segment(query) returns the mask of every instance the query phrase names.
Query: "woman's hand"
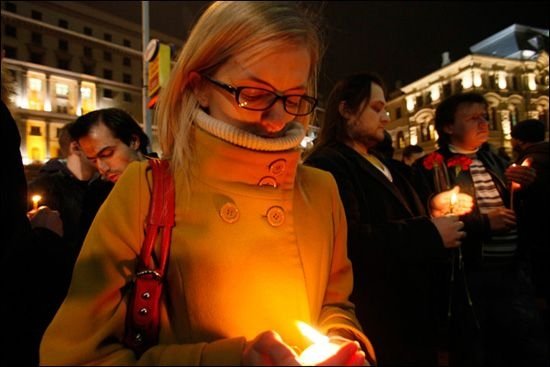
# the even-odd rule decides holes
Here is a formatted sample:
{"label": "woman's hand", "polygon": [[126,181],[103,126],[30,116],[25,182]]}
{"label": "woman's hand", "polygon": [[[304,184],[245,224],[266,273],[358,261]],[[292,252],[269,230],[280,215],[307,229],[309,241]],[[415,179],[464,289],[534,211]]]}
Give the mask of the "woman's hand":
{"label": "woman's hand", "polygon": [[329,343],[331,348],[335,349],[334,354],[324,360],[315,363],[312,365],[320,366],[332,366],[336,365],[345,366],[363,366],[367,365],[366,361],[365,354],[361,349],[359,343],[355,341],[353,341],[339,337],[330,337],[328,344],[314,344],[304,350],[300,357],[300,362],[304,365],[311,365],[306,359],[302,360],[302,356],[309,354],[316,355],[316,349],[320,349],[319,352],[323,353],[323,348],[326,348]]}
{"label": "woman's hand", "polygon": [[[473,198],[467,194],[459,192],[460,188],[459,186],[455,186],[450,190],[444,191],[434,196],[430,202],[431,214],[435,218],[450,214],[458,216],[470,213],[473,207]],[[452,202],[453,195],[456,195],[456,201]]]}
{"label": "woman's hand", "polygon": [[284,366],[300,365],[297,355],[293,349],[283,342],[279,334],[273,331],[267,331],[260,334],[253,340],[248,342],[243,353],[243,365],[250,366],[275,366],[286,365]]}

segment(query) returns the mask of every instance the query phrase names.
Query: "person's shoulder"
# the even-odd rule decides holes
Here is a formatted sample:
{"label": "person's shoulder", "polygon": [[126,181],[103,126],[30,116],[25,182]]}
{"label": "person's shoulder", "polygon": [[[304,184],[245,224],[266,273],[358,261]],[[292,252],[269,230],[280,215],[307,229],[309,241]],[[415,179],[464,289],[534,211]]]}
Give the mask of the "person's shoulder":
{"label": "person's shoulder", "polygon": [[330,144],[317,149],[308,155],[304,161],[305,165],[316,167],[323,168],[328,164],[332,165],[334,164],[340,166],[344,165],[350,158],[350,156],[348,153],[349,148],[343,144]]}

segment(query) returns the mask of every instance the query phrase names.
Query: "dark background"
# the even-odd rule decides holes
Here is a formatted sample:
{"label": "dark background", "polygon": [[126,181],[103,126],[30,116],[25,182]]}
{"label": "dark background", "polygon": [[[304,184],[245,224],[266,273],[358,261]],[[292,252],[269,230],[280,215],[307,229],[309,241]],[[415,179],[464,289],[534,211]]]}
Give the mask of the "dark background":
{"label": "dark background", "polygon": [[[451,62],[470,54],[469,47],[515,23],[549,30],[548,2],[510,1],[344,1],[306,1],[305,5],[320,12],[324,25],[327,48],[323,62],[319,87],[320,98],[324,99],[337,79],[356,71],[375,71],[385,80],[389,91],[393,90],[399,83],[404,86],[440,68],[443,52],[449,51]],[[192,24],[210,1],[149,1],[150,27],[184,40]],[[82,1],[82,3],[139,24],[141,20],[141,1]]]}

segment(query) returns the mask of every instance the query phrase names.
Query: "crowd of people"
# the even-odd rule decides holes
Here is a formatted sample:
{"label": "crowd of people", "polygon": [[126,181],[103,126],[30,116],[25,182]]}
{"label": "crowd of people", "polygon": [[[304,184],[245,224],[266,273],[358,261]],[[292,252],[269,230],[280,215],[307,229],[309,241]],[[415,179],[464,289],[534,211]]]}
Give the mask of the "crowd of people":
{"label": "crowd of people", "polygon": [[[2,179],[2,264],[8,275],[3,279],[6,342],[1,365],[314,365],[443,366],[548,366],[549,356],[550,249],[545,229],[549,195],[549,149],[544,122],[532,119],[518,122],[512,129],[513,160],[507,161],[489,145],[488,103],[481,93],[459,93],[444,100],[436,106],[437,149],[431,153],[416,145],[406,146],[400,160],[394,159],[384,81],[373,72],[355,73],[336,81],[324,105],[325,112],[313,147],[305,152],[300,145],[318,106],[316,84],[324,47],[318,21],[297,4],[286,2],[219,2],[210,5],[196,22],[159,97],[156,113],[161,151],[173,184],[174,220],[159,309],[159,327],[155,343],[137,351],[127,337],[130,301],[152,203],[153,179],[150,162],[159,156],[149,151],[150,140],[133,117],[118,107],[92,111],[65,125],[59,134],[60,156],[47,162],[34,180],[26,182],[19,148],[20,136],[2,89],[2,136],[6,137],[7,172]],[[299,327],[300,320],[317,330],[315,338]],[[29,196],[42,195],[41,207],[29,206]],[[155,244],[154,263],[161,260],[160,244]]]}

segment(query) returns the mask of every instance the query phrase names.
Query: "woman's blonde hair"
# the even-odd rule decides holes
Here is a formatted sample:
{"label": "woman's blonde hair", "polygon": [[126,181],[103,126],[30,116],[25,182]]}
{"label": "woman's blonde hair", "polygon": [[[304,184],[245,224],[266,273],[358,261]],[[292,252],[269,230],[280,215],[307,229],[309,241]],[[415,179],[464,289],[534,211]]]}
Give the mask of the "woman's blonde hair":
{"label": "woman's blonde hair", "polygon": [[306,13],[306,9],[302,8],[291,2],[251,1],[220,1],[212,4],[201,16],[193,28],[181,52],[167,84],[161,93],[156,114],[156,119],[159,129],[160,143],[164,158],[170,159],[173,172],[182,171],[188,181],[194,155],[190,132],[192,123],[200,106],[193,93],[193,88],[190,82],[190,72],[211,75],[232,57],[245,51],[256,53],[273,47],[275,42],[281,45],[303,45],[310,49],[311,65],[307,94],[316,95],[316,83],[319,61],[321,57],[321,42],[317,23]]}

